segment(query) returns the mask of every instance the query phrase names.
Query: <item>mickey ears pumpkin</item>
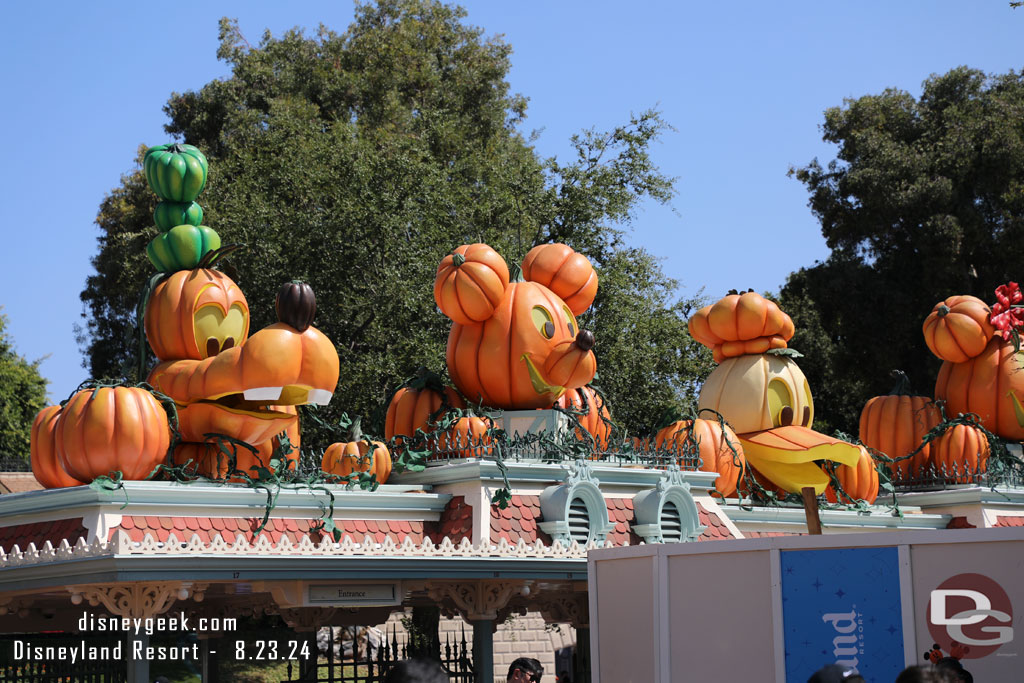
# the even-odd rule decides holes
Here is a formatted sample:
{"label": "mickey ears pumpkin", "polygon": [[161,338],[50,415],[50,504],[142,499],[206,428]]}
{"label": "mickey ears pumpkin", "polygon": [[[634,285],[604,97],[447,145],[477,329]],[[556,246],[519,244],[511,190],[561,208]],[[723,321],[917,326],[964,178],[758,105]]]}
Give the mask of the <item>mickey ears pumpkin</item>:
{"label": "mickey ears pumpkin", "polygon": [[593,302],[598,288],[598,277],[592,265],[586,257],[564,244],[555,243],[535,246],[526,256],[522,264],[523,276],[525,280],[542,284],[563,299],[574,315],[581,315]]}
{"label": "mickey ears pumpkin", "polygon": [[488,245],[481,243],[459,246],[441,261],[435,277],[434,294],[435,301],[442,312],[456,323],[470,325],[489,319],[502,300],[510,279],[509,270],[503,258]]}

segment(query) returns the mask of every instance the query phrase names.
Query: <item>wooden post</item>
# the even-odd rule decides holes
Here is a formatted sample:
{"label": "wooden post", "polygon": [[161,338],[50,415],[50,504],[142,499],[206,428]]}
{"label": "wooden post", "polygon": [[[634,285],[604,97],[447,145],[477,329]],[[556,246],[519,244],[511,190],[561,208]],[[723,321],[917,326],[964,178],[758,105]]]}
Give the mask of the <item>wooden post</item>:
{"label": "wooden post", "polygon": [[493,620],[472,620],[473,634],[473,665],[477,683],[494,683],[493,630]]}
{"label": "wooden post", "polygon": [[808,531],[812,535],[821,535],[822,531],[817,500],[817,496],[813,487],[803,487],[801,492],[805,509]]}

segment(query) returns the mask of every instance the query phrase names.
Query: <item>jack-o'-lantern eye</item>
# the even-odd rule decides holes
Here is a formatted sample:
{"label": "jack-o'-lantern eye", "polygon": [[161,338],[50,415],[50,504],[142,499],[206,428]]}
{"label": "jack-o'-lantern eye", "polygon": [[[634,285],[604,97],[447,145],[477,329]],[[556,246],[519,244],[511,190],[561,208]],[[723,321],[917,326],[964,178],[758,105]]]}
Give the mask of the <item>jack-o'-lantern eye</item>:
{"label": "jack-o'-lantern eye", "polygon": [[542,306],[535,306],[531,312],[531,317],[534,324],[542,336],[546,339],[550,339],[554,336],[555,328],[552,315],[547,309]]}
{"label": "jack-o'-lantern eye", "polygon": [[196,312],[194,318],[194,325],[197,347],[204,353],[204,357],[213,356],[239,343],[243,340],[247,324],[247,313],[239,304],[233,304],[225,315],[219,306],[215,304],[201,306]]}
{"label": "jack-o'-lantern eye", "polygon": [[774,378],[769,381],[767,389],[767,397],[770,415],[774,427],[793,425],[795,417],[799,423],[801,416],[794,416],[793,398],[788,385],[783,379]]}
{"label": "jack-o'-lantern eye", "polygon": [[567,306],[563,306],[563,311],[566,317],[567,322],[567,326],[570,336],[575,337],[578,330],[578,326],[573,315]]}

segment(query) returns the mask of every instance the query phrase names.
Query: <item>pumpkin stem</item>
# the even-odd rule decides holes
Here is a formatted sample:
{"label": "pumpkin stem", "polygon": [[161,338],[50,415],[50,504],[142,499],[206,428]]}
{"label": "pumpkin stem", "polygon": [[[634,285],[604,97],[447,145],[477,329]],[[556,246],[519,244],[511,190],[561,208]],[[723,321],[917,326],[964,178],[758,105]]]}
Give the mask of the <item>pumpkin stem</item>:
{"label": "pumpkin stem", "polygon": [[361,416],[356,416],[353,420],[350,430],[350,441],[355,442],[361,441],[363,439],[363,435],[361,427]]}
{"label": "pumpkin stem", "polygon": [[890,376],[896,380],[896,384],[890,392],[890,395],[912,396],[915,395],[912,389],[909,378],[904,371],[895,369],[890,372]]}
{"label": "pumpkin stem", "polygon": [[517,264],[513,264],[510,269],[510,282],[524,282],[524,278],[523,273],[521,267]]}
{"label": "pumpkin stem", "polygon": [[458,268],[459,267],[464,264],[466,260],[464,255],[457,253],[452,254],[454,267]]}
{"label": "pumpkin stem", "polygon": [[167,150],[172,153],[179,154],[185,151],[181,143],[175,143]]}
{"label": "pumpkin stem", "polygon": [[950,308],[944,304],[942,304],[935,310],[939,318],[944,317],[950,313]]}

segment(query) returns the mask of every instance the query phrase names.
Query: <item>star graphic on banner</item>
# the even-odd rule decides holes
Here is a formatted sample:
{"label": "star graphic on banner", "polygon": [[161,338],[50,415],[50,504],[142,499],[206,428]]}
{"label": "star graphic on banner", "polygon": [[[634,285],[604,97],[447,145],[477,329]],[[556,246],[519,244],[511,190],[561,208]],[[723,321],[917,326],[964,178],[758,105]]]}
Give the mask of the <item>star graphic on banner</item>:
{"label": "star graphic on banner", "polygon": [[835,593],[835,595],[841,599],[846,594],[842,589],[838,589]]}
{"label": "star graphic on banner", "polygon": [[891,624],[886,630],[892,635],[896,633],[899,630]]}
{"label": "star graphic on banner", "polygon": [[874,624],[877,622],[877,619],[873,616],[869,618],[869,623]]}
{"label": "star graphic on banner", "polygon": [[787,567],[786,572],[788,574],[793,574],[794,570],[795,569],[791,566],[789,567]]}
{"label": "star graphic on banner", "polygon": [[815,586],[816,590],[820,590],[820,589],[824,584],[821,583],[819,578],[816,577],[815,582],[810,585]]}
{"label": "star graphic on banner", "polygon": [[811,644],[811,643],[809,640],[805,639],[802,643],[802,645],[807,646]]}

